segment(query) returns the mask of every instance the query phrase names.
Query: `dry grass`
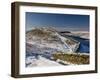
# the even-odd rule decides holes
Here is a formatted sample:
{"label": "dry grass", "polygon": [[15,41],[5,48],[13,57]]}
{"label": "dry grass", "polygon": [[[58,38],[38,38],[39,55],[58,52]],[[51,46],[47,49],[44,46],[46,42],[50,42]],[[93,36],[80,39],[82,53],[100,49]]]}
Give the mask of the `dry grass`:
{"label": "dry grass", "polygon": [[59,54],[55,53],[57,54],[53,54],[54,59],[58,60],[56,59],[58,59],[69,62],[69,63],[76,64],[89,64],[89,55],[85,55],[75,54],[61,54],[63,53]]}

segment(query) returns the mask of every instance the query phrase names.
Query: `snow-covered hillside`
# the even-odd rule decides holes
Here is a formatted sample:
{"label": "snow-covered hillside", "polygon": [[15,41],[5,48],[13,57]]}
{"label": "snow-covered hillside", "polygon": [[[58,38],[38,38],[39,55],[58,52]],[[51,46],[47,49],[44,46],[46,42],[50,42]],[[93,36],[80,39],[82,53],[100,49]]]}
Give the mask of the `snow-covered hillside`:
{"label": "snow-covered hillside", "polygon": [[46,28],[42,27],[44,28],[34,28],[34,29],[27,32],[26,33],[26,66],[38,66],[42,65],[40,66],[45,65],[43,66],[48,65],[48,66],[51,65],[61,65],[61,64],[57,62],[52,60],[53,58],[52,54],[60,52],[65,53],[72,53],[76,52],[79,46],[80,42],[77,41],[73,39],[64,37],[59,34],[55,29],[50,28]]}
{"label": "snow-covered hillside", "polygon": [[26,40],[27,44],[31,44],[34,45],[40,49],[45,48],[50,48],[58,50],[56,51],[67,52],[75,52],[77,49],[79,45],[79,42],[71,39],[70,38],[66,38],[58,34],[58,32],[56,30],[48,28],[38,28],[34,29],[30,31],[29,30],[26,34]]}

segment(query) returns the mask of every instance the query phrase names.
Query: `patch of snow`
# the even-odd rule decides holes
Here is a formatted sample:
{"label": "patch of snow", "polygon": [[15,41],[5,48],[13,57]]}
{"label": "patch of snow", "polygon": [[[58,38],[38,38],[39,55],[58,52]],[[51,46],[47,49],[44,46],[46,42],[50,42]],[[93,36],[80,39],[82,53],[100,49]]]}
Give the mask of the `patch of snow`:
{"label": "patch of snow", "polygon": [[26,66],[28,67],[41,66],[54,66],[52,65],[57,66],[64,66],[55,61],[50,60],[41,56],[39,56],[38,59],[31,58],[29,57],[27,58],[27,62],[25,63],[29,64]]}

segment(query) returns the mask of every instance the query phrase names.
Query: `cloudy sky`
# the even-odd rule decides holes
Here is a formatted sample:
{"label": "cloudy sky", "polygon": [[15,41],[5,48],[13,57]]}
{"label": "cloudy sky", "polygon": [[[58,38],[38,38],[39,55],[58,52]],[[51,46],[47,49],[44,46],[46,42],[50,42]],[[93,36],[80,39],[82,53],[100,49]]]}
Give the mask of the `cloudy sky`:
{"label": "cloudy sky", "polygon": [[44,13],[40,13],[26,12],[26,31],[31,29],[35,27],[48,27],[46,26],[51,27],[52,27],[58,30],[65,31],[89,31],[89,15],[78,15],[64,14],[58,14]]}

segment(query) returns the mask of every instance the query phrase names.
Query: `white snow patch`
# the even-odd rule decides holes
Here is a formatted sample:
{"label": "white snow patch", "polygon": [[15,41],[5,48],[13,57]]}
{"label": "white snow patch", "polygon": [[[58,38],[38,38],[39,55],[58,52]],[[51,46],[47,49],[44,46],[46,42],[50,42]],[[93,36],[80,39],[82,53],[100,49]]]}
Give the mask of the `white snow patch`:
{"label": "white snow patch", "polygon": [[[58,62],[47,59],[41,56],[40,55],[38,60],[37,58],[37,60],[32,58],[28,59],[27,58],[27,63],[31,63],[26,67],[32,67],[37,66],[41,67],[39,66],[63,66],[63,65],[58,63]],[[29,60],[29,61],[28,62],[28,60]]]}

